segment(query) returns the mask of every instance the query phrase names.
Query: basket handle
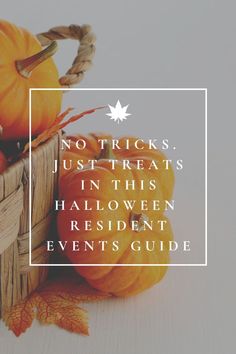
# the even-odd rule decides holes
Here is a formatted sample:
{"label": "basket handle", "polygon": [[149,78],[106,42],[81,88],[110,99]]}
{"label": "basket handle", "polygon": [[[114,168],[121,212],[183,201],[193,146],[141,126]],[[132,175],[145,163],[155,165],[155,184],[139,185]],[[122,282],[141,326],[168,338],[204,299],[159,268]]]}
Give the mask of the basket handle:
{"label": "basket handle", "polygon": [[83,78],[86,71],[91,67],[93,58],[95,53],[95,46],[96,38],[94,33],[93,33],[90,25],[72,25],[68,26],[60,26],[52,28],[48,31],[35,35],[43,47],[49,45],[54,41],[68,39],[78,40],[80,43],[77,53],[72,65],[66,73],[66,74],[60,77],[59,81],[62,87],[70,87],[79,83]]}

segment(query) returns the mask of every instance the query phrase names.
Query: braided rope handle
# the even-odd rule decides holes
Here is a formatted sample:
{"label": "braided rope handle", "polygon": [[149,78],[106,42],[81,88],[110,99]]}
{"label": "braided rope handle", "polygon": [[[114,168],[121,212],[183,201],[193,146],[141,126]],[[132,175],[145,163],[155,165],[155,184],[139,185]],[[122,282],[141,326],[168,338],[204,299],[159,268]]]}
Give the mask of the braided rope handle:
{"label": "braided rope handle", "polygon": [[67,72],[59,80],[60,84],[64,87],[70,87],[79,83],[83,78],[86,71],[91,67],[93,58],[95,53],[95,46],[96,38],[92,30],[90,25],[85,25],[81,26],[77,25],[72,25],[68,26],[60,26],[52,28],[49,31],[41,33],[36,36],[43,47],[51,44],[55,40],[71,39],[76,40],[80,42],[79,48],[76,56],[71,66]]}

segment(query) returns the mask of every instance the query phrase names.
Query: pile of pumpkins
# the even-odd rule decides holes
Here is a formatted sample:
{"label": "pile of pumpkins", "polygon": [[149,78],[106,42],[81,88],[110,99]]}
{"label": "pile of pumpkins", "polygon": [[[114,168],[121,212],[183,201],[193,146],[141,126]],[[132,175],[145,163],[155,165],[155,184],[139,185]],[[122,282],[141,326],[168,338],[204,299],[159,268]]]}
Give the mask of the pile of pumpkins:
{"label": "pile of pumpkins", "polygon": [[[27,139],[29,132],[29,88],[34,87],[60,87],[58,72],[53,59],[45,55],[36,37],[26,30],[4,21],[0,21],[0,47],[5,49],[0,52],[0,148],[16,141]],[[123,266],[128,263],[135,264],[167,264],[169,260],[169,252],[167,248],[156,253],[138,252],[132,252],[129,246],[132,239],[141,240],[145,239],[169,241],[173,238],[171,227],[167,219],[167,226],[164,232],[157,230],[149,232],[136,232],[128,229],[124,232],[119,252],[72,252],[70,248],[66,251],[66,255],[71,263],[76,264],[116,264],[122,266],[76,266],[75,270],[90,283],[93,287],[117,296],[128,296],[136,294],[150,287],[161,280],[167,270],[167,266]],[[87,148],[81,153],[77,149],[65,151],[63,159],[72,160],[100,159],[93,171],[86,169],[79,171],[72,171],[61,177],[60,182],[60,199],[70,200],[93,199],[95,192],[90,190],[82,191],[78,187],[80,179],[103,179],[107,181],[114,177],[108,166],[108,156],[102,155],[97,141],[106,135],[92,134],[91,135],[70,137],[71,141],[80,138],[87,140]],[[36,136],[49,127],[55,120],[61,109],[62,96],[61,91],[50,91],[50,97],[46,91],[35,91],[32,97],[32,136]],[[142,191],[133,191],[130,199],[138,200],[144,197],[154,199],[171,199],[174,183],[174,175],[171,167],[167,170],[163,169],[153,172],[147,171],[138,171],[134,169],[126,171],[118,168],[115,173],[118,179],[151,179],[151,173],[155,173],[155,178],[159,181],[160,188],[156,191]],[[128,150],[113,151],[117,160],[127,159],[131,161],[141,159],[147,162],[154,159],[158,161],[165,158],[163,152],[144,149],[141,154],[134,147]],[[117,232],[111,231],[104,233],[80,231],[73,231],[73,240],[97,240],[101,239],[112,240],[118,237]],[[67,225],[71,214],[64,211],[60,211],[57,218],[58,234],[61,241],[71,241],[71,235]],[[122,199],[127,191],[122,190],[116,193],[112,190],[96,191],[96,200]],[[0,150],[0,173],[3,173],[13,159]],[[108,214],[100,215],[95,211],[89,213],[89,219],[108,218]],[[125,211],[121,210],[109,217],[116,218]],[[88,214],[81,212],[80,219],[88,218]],[[153,218],[152,212],[147,211],[147,217]],[[128,220],[130,216],[128,211],[124,217]]]}

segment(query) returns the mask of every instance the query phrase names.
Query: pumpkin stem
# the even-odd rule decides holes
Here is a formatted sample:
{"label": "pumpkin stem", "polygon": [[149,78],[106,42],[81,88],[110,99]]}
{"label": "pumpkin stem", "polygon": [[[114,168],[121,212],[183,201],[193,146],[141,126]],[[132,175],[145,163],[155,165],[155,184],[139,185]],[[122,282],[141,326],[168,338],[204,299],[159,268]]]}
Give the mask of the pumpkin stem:
{"label": "pumpkin stem", "polygon": [[98,160],[103,159],[116,159],[116,158],[113,153],[110,142],[106,142],[104,143],[104,147],[105,148],[101,149],[100,155],[97,158]]}
{"label": "pumpkin stem", "polygon": [[15,61],[17,72],[25,78],[29,78],[32,72],[36,67],[47,59],[54,55],[57,50],[58,46],[56,41],[53,41],[49,46],[38,53],[34,54],[34,55],[27,58],[25,59]]}
{"label": "pumpkin stem", "polygon": [[138,214],[138,213],[131,212],[130,215],[130,221],[129,219],[130,226],[132,226],[132,222],[135,221],[136,221],[135,225],[137,225],[137,228],[133,231],[140,232],[144,230],[144,221],[149,221],[149,219],[147,215],[143,213]]}

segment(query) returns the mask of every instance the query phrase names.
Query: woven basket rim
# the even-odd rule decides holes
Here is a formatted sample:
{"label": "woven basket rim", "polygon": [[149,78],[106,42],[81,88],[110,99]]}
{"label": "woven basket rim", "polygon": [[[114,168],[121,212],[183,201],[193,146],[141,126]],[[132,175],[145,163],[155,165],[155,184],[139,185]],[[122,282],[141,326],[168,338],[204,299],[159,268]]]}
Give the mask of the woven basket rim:
{"label": "woven basket rim", "polygon": [[[29,160],[29,152],[27,152],[27,153],[23,155],[16,161],[7,167],[6,169],[0,176],[4,177],[5,176],[8,174],[10,169],[17,169],[22,167],[22,163],[25,161]],[[53,139],[55,139],[58,134],[61,134],[61,129],[46,141],[41,144],[36,148],[33,150],[32,151],[32,156],[36,154],[40,151],[45,148],[51,143]]]}

